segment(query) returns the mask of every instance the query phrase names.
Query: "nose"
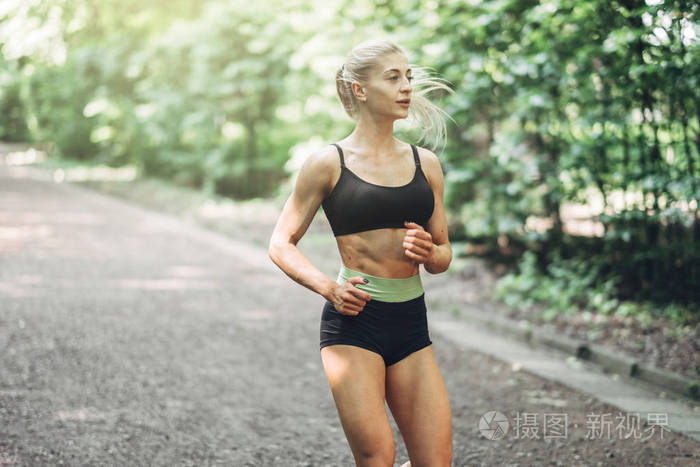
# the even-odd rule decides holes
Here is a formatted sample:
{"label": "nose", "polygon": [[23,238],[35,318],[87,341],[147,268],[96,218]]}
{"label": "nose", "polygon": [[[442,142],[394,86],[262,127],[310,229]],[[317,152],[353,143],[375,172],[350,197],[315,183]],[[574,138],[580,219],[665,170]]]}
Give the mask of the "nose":
{"label": "nose", "polygon": [[402,92],[409,92],[409,94],[412,90],[412,86],[411,82],[408,78],[404,78],[403,83],[401,89]]}

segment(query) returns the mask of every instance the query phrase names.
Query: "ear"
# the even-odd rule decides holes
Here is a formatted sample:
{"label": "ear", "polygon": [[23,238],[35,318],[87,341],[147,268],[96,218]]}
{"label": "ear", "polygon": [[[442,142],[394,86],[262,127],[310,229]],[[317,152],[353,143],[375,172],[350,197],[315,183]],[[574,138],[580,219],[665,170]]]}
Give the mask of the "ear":
{"label": "ear", "polygon": [[356,82],[352,82],[351,84],[351,88],[354,95],[359,101],[365,102],[366,100],[366,95],[365,90],[360,84]]}

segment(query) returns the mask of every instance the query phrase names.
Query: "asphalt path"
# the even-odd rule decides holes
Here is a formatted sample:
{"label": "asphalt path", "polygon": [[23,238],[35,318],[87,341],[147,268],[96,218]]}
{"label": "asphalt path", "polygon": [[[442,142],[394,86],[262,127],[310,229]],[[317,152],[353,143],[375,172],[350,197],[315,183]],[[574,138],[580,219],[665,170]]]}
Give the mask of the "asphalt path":
{"label": "asphalt path", "polygon": [[[0,166],[0,453],[0,465],[126,465],[345,466],[353,463],[322,368],[318,343],[322,298],[293,283],[270,263],[264,249],[70,184],[56,183],[32,169]],[[596,400],[461,347],[432,332],[435,352],[448,387],[454,422],[454,465],[620,465],[685,465],[694,465],[697,444],[670,432],[662,440],[589,440],[572,423],[584,424],[587,413],[614,411]],[[479,431],[480,416],[492,409],[508,414],[560,412],[566,407],[572,427],[567,439],[517,438],[489,440]],[[392,419],[397,447],[397,466],[407,460],[405,448]]]}

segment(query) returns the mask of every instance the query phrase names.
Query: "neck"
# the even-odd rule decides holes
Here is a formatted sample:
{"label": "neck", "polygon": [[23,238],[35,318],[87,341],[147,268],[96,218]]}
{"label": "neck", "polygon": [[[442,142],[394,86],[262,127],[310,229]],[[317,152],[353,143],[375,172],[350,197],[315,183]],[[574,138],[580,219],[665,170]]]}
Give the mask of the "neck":
{"label": "neck", "polygon": [[347,140],[354,146],[361,148],[370,154],[384,154],[391,153],[395,146],[396,141],[393,135],[393,128],[394,120],[385,118],[379,119],[367,114],[361,114],[357,124],[352,133],[348,136]]}

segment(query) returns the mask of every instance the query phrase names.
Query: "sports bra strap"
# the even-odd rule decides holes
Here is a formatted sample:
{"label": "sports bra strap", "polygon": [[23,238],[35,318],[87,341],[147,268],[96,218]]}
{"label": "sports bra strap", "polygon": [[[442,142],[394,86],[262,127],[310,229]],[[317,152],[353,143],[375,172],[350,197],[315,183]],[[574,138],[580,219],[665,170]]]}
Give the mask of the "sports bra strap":
{"label": "sports bra strap", "polygon": [[[332,144],[337,148],[339,156],[341,167],[345,167],[343,151],[339,145],[335,143],[330,143]],[[411,145],[412,150],[416,166],[421,166],[420,161],[416,146],[415,145]]]}
{"label": "sports bra strap", "polygon": [[411,146],[413,152],[414,158],[414,159],[416,166],[420,166],[421,165],[416,146],[412,145]]}
{"label": "sports bra strap", "polygon": [[341,167],[345,167],[344,158],[343,153],[341,148],[338,144],[334,143],[331,143],[337,148],[339,155]]}

